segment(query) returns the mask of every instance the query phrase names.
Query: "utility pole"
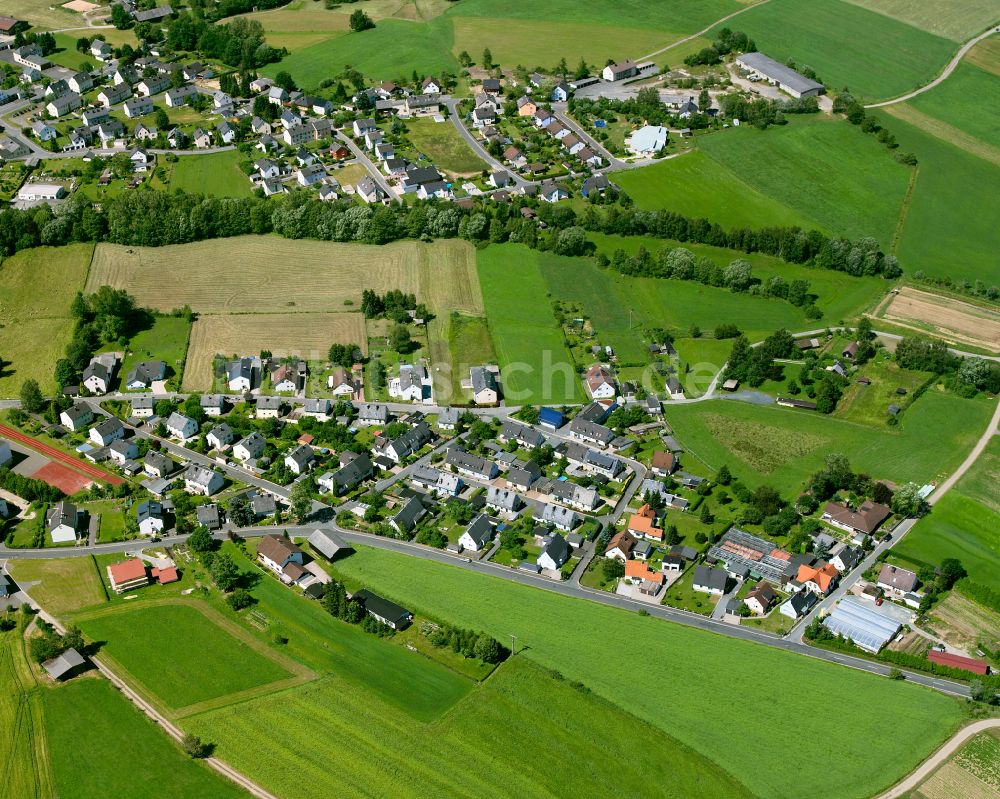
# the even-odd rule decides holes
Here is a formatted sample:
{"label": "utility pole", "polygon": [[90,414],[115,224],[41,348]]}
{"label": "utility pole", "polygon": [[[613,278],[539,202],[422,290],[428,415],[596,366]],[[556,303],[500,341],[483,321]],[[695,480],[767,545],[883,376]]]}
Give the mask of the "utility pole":
{"label": "utility pole", "polygon": [[512,633],[510,635],[512,643],[511,651],[512,657],[516,652],[516,635]]}

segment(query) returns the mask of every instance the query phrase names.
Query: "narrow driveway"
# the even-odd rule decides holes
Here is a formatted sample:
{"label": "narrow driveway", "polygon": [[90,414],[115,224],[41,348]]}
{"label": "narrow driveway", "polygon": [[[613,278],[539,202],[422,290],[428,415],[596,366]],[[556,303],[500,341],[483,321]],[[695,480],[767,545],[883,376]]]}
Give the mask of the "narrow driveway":
{"label": "narrow driveway", "polygon": [[336,134],[341,141],[351,150],[357,160],[365,167],[369,174],[380,188],[391,198],[398,203],[402,203],[402,199],[389,185],[384,176],[379,169],[370,159],[364,151],[348,136],[344,132],[337,130]]}
{"label": "narrow driveway", "polygon": [[523,188],[536,182],[527,180],[492,156],[475,136],[468,130],[463,121],[458,107],[460,100],[452,98],[444,102],[448,108],[451,122],[473,152],[482,160],[495,171],[504,171],[511,175],[517,188]]}

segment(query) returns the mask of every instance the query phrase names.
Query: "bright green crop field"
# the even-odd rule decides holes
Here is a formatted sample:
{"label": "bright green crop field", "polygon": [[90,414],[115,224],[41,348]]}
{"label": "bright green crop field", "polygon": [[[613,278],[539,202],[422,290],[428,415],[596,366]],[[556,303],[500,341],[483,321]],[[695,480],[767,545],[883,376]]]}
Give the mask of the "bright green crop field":
{"label": "bright green crop field", "polygon": [[[248,796],[243,791],[188,756],[156,726],[131,705],[110,683],[102,679],[78,678],[65,685],[43,692],[44,724],[55,795],[80,799],[105,799],[110,796],[152,799],[168,795],[177,799],[228,799]],[[211,676],[201,669],[190,672],[192,681]],[[160,659],[164,664],[179,653],[175,650]]]}
{"label": "bright green crop field", "polygon": [[277,662],[220,627],[197,607],[189,604],[158,604],[135,608],[117,608],[80,618],[79,625],[89,640],[106,642],[101,651],[114,660],[132,677],[170,708],[177,709],[242,691],[290,677],[291,673]]}
{"label": "bright green crop field", "polygon": [[523,245],[491,246],[477,252],[477,266],[490,330],[501,368],[502,389],[508,402],[577,402],[583,399],[582,387],[565,346],[563,335],[554,317],[541,269],[546,256]]}
{"label": "bright green crop field", "polygon": [[946,557],[957,557],[966,568],[972,581],[1000,591],[1000,439],[995,437],[975,463],[950,492],[944,496],[927,517],[921,520],[893,550],[901,555],[921,562],[937,565]]}
{"label": "bright green crop field", "polygon": [[180,189],[190,193],[198,193],[216,196],[239,197],[249,197],[252,193],[252,187],[248,179],[238,167],[241,156],[239,152],[233,151],[187,156],[180,156],[174,165],[170,180],[170,186],[172,190]]}
{"label": "bright green crop field", "polygon": [[754,39],[759,50],[782,62],[791,57],[798,65],[812,67],[826,84],[837,89],[848,86],[855,95],[869,99],[883,99],[898,96],[929,82],[941,71],[957,49],[954,42],[842,0],[770,0],[726,24],[731,28],[744,31]]}
{"label": "bright green crop field", "polygon": [[998,283],[995,253],[1000,252],[1000,227],[990,213],[978,213],[974,209],[991,208],[1000,194],[1000,166],[971,154],[915,126],[888,114],[879,114],[880,121],[896,135],[901,149],[915,153],[919,161],[919,172],[897,248],[897,254],[905,271],[914,272],[920,270],[930,276],[949,277],[955,280],[966,279],[971,283],[980,278],[988,285]]}
{"label": "bright green crop field", "polygon": [[995,103],[981,103],[982,98],[1000,95],[1000,78],[966,62],[961,62],[947,80],[930,91],[916,97],[906,103],[922,113],[937,119],[983,141],[992,147],[1000,149],[1000,110]]}
{"label": "bright green crop field", "polygon": [[981,32],[997,21],[997,8],[994,0],[934,0],[933,4],[920,0],[849,0],[855,4],[873,10],[932,33],[962,42]]}
{"label": "bright green crop field", "polygon": [[736,475],[754,485],[765,482],[788,494],[797,493],[806,477],[818,469],[829,452],[845,453],[857,471],[899,483],[911,481],[921,484],[947,476],[963,460],[985,428],[992,411],[991,401],[962,399],[930,389],[907,409],[898,427],[880,428],[805,411],[719,400],[695,405],[668,406],[666,415],[675,431],[675,437],[692,455],[715,470],[725,462]]}
{"label": "bright green crop field", "polygon": [[[758,797],[802,797],[802,763],[788,757],[786,737],[757,734],[762,729],[779,729],[790,718],[810,717],[818,700],[837,709],[838,723],[824,727],[824,759],[837,778],[810,783],[809,794],[820,799],[868,797],[902,777],[951,733],[961,718],[961,708],[953,699],[907,683],[893,681],[751,643],[728,639],[583,600],[579,600],[428,561],[364,547],[336,566],[338,571],[412,607],[502,637],[517,634],[521,656],[556,670],[695,749],[741,780]],[[893,707],[897,714],[892,735],[883,735],[873,707]],[[733,708],[745,707],[750,686],[759,684],[762,695],[751,713],[734,712]],[[623,660],[614,652],[642,652],[642,657],[628,657],[626,679]],[[757,683],[733,677],[756,674]],[[720,722],[726,727],[720,746]],[[644,758],[647,765],[659,756]]]}
{"label": "bright green crop field", "polygon": [[699,144],[708,155],[761,193],[796,210],[812,219],[833,235],[850,237],[873,236],[885,247],[890,243],[910,177],[910,169],[894,161],[888,150],[873,137],[843,120],[798,117],[785,126],[761,131],[748,127],[723,131],[723,135],[705,136]]}
{"label": "bright green crop field", "polygon": [[[279,795],[301,799],[324,799],[330,795],[415,797],[516,795],[526,797],[659,795],[666,784],[679,797],[750,797],[745,788],[665,732],[537,666],[532,659],[519,657],[504,666],[431,727],[394,712],[392,707],[354,690],[334,674],[302,691],[254,700],[250,704],[211,713],[189,720],[194,732],[218,743],[220,755]],[[596,759],[613,740],[628,740],[630,748],[646,756]]]}
{"label": "bright green crop field", "polygon": [[[646,209],[668,209],[694,218],[705,218],[727,229],[747,227],[754,229],[767,226],[797,226],[807,229],[822,228],[821,224],[804,213],[758,190],[725,166],[709,157],[700,149],[638,169],[618,172],[613,179],[636,203],[638,207]],[[734,129],[712,134],[718,136],[736,135],[740,131]],[[699,142],[709,141],[710,136],[697,138]]]}

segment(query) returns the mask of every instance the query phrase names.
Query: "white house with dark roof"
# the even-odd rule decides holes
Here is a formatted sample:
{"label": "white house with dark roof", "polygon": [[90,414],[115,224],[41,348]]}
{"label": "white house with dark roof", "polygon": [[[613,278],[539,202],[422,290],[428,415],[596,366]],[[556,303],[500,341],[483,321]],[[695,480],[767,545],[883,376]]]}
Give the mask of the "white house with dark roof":
{"label": "white house with dark roof", "polygon": [[311,447],[305,444],[300,444],[286,454],[283,462],[294,475],[301,475],[309,471],[315,459],[315,455]]}
{"label": "white house with dark roof", "polygon": [[262,435],[255,431],[239,441],[233,447],[233,456],[239,460],[245,462],[249,460],[255,460],[263,455],[266,445],[266,441]]}
{"label": "white house with dark roof", "polygon": [[93,442],[99,446],[108,446],[115,441],[122,439],[125,435],[125,428],[121,421],[114,417],[108,417],[99,424],[91,428],[89,437]]}
{"label": "white house with dark roof", "polygon": [[480,512],[471,522],[458,540],[458,544],[465,550],[479,552],[493,540],[494,534],[494,529],[488,517]]}
{"label": "white house with dark roof", "polygon": [[65,500],[53,506],[46,514],[46,527],[54,544],[76,541],[82,514],[74,504]]}
{"label": "white house with dark roof", "polygon": [[166,423],[167,431],[169,436],[180,440],[185,441],[197,435],[199,430],[198,423],[193,419],[177,412],[173,412],[168,419]]}
{"label": "white house with dark roof", "polygon": [[77,431],[89,425],[94,420],[94,414],[90,406],[85,403],[78,403],[61,412],[60,417],[60,422],[63,426],[72,431]]}
{"label": "white house with dark roof", "polygon": [[222,450],[228,447],[234,441],[234,433],[231,427],[227,423],[223,422],[212,429],[206,437],[207,444],[214,449]]}
{"label": "white house with dark roof", "polygon": [[212,469],[197,465],[193,465],[184,474],[185,489],[188,493],[206,496],[210,496],[221,490],[225,483],[223,475],[218,469]]}

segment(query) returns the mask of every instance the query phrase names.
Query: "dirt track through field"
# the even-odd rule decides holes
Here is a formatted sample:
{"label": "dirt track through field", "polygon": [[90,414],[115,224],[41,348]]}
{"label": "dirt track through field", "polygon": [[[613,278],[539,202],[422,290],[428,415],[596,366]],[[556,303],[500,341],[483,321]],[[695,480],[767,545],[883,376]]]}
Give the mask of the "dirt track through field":
{"label": "dirt track through field", "polygon": [[95,480],[118,486],[123,484],[123,479],[111,473],[83,461],[75,459],[66,453],[50,445],[33,438],[10,426],[0,424],[0,435],[23,444],[55,461],[64,465]]}
{"label": "dirt track through field", "polygon": [[932,294],[904,286],[897,295],[891,295],[888,301],[877,315],[906,327],[923,331],[927,325],[940,331],[944,337],[992,351],[1000,351],[1000,314],[990,309],[948,297]]}
{"label": "dirt track through field", "polygon": [[966,152],[1000,166],[1000,149],[945,122],[922,112],[907,104],[903,104],[886,108],[887,112],[900,119],[922,129],[936,137],[950,143]]}

